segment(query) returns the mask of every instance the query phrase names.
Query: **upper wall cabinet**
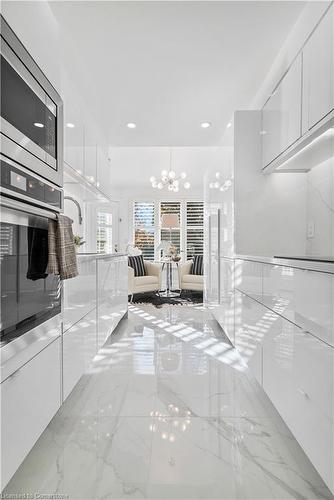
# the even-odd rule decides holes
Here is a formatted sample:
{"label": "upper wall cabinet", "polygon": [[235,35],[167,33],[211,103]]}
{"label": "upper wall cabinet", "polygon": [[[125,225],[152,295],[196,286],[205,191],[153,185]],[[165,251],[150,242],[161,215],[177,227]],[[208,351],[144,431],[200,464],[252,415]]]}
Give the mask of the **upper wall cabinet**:
{"label": "upper wall cabinet", "polygon": [[84,160],[83,150],[84,144],[84,117],[83,112],[84,108],[83,104],[78,95],[77,90],[73,84],[68,74],[65,71],[62,76],[62,95],[64,102],[64,161],[74,169],[83,174]]}
{"label": "upper wall cabinet", "polygon": [[87,180],[92,183],[95,183],[97,179],[97,137],[94,131],[89,125],[85,124],[85,136],[84,159],[84,174]]}
{"label": "upper wall cabinet", "polygon": [[306,44],[303,53],[303,132],[307,132],[334,109],[334,6],[333,3]]}
{"label": "upper wall cabinet", "polygon": [[100,189],[106,192],[110,191],[111,187],[111,179],[110,175],[111,169],[111,164],[108,160],[108,146],[104,144],[104,145],[99,144],[97,150],[97,176],[98,182]]}
{"label": "upper wall cabinet", "polygon": [[300,137],[301,133],[301,91],[302,87],[301,83],[302,71],[301,55],[299,55],[277,87],[264,106],[262,112],[262,146],[263,168],[271,162]]}
{"label": "upper wall cabinet", "polygon": [[[290,68],[264,106],[262,110],[262,167],[266,174],[275,171],[308,171],[314,166],[333,156],[332,136],[329,130],[334,124],[334,7],[333,2],[314,30]],[[320,136],[322,141],[313,141]],[[305,147],[312,143],[312,148]]]}
{"label": "upper wall cabinet", "polygon": [[65,162],[80,173],[83,174],[84,164],[84,156],[83,152],[84,140],[84,126],[79,111],[78,113],[73,105],[69,106],[65,102],[64,111],[65,124],[64,131],[64,158]]}

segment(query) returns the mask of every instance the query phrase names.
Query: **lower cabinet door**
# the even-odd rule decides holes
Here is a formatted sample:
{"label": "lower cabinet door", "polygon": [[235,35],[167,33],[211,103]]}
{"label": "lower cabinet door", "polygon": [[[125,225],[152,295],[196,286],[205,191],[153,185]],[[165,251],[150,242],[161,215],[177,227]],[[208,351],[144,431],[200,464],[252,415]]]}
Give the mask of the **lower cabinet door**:
{"label": "lower cabinet door", "polygon": [[220,275],[219,306],[213,309],[214,315],[233,345],[234,345],[234,286],[233,282],[234,270],[234,261],[230,259],[220,258]]}
{"label": "lower cabinet door", "polygon": [[229,299],[225,299],[221,304],[212,308],[212,313],[214,317],[217,321],[233,346],[235,345],[234,338],[234,295],[230,295]]}
{"label": "lower cabinet door", "polygon": [[294,323],[298,326],[330,344],[334,347],[334,274],[330,273],[320,272],[275,265],[263,264],[263,295],[264,303],[269,307],[278,311],[281,315]]}
{"label": "lower cabinet door", "polygon": [[241,292],[236,290],[235,295],[235,346],[259,383],[262,385],[262,352],[264,339],[270,329],[278,316],[274,313],[251,298]]}
{"label": "lower cabinet door", "polygon": [[98,348],[101,348],[118,324],[121,319],[127,311],[128,296],[127,269],[127,259],[123,256],[107,259],[102,259],[98,261]]}
{"label": "lower cabinet door", "polygon": [[115,258],[109,259],[101,259],[98,263],[98,348],[102,347],[106,340],[113,330],[115,325],[113,319],[113,311],[115,291],[115,283],[116,279],[115,270]]}
{"label": "lower cabinet door", "polygon": [[1,405],[1,490],[6,485],[60,407],[61,401],[61,375],[60,371],[61,363],[61,339],[58,338],[1,384],[1,401],[6,403]]}
{"label": "lower cabinet door", "polygon": [[236,288],[253,298],[257,300],[262,301],[262,282],[263,264],[259,262],[250,261],[238,259],[235,262],[235,284]]}
{"label": "lower cabinet door", "polygon": [[83,374],[88,371],[89,366],[97,351],[96,309],[94,309],[68,330],[63,336],[63,399],[65,400],[68,396]]}
{"label": "lower cabinet door", "polygon": [[299,443],[330,489],[334,489],[333,479],[334,463],[334,437],[333,433],[334,419],[334,349],[286,320],[278,317],[276,323],[265,337],[263,345],[263,386],[266,392]]}
{"label": "lower cabinet door", "polygon": [[65,332],[85,315],[96,307],[96,260],[89,256],[80,255],[78,258],[78,276],[69,280],[65,280],[63,284],[64,309],[63,310],[63,331]]}

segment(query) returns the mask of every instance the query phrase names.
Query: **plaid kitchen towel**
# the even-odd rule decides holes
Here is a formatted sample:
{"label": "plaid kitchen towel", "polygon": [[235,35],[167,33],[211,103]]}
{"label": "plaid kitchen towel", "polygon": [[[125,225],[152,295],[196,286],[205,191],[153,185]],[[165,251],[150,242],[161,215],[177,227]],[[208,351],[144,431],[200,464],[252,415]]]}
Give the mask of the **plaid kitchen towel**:
{"label": "plaid kitchen towel", "polygon": [[57,220],[49,219],[48,230],[48,245],[49,249],[48,254],[48,273],[59,275],[62,280],[68,279],[78,275],[77,260],[73,236],[72,225],[72,220],[66,216],[58,215]]}

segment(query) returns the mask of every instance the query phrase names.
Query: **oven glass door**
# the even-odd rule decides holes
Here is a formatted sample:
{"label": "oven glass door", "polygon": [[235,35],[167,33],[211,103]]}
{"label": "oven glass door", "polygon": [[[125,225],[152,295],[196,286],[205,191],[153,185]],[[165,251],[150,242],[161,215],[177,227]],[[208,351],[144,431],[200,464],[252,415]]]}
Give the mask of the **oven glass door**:
{"label": "oven glass door", "polygon": [[[40,147],[44,154],[43,161],[48,162],[48,155],[51,159],[56,160],[56,132],[57,126],[56,109],[56,105],[46,94],[31,75],[24,78],[8,61],[2,54],[1,57],[1,115],[6,121],[2,126],[3,132],[9,135],[12,140],[39,157]],[[18,131],[28,140],[22,141],[19,135],[14,131]],[[16,130],[11,130],[12,126]],[[27,83],[28,78],[30,85]],[[21,70],[25,73],[25,69]]]}
{"label": "oven glass door", "polygon": [[27,214],[18,210],[2,208],[1,231],[1,248],[0,252],[1,266],[1,343],[6,343],[32,329],[57,314],[61,311],[60,277],[53,275],[47,275],[46,270],[48,250],[48,218]]}

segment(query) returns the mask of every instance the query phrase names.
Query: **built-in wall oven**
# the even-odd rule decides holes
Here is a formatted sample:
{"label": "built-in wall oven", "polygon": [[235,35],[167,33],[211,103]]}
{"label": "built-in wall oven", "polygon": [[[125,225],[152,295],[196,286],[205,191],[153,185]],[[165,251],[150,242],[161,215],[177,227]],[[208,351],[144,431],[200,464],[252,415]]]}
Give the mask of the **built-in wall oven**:
{"label": "built-in wall oven", "polygon": [[[62,190],[35,174],[1,155],[1,218],[0,235],[1,239],[0,254],[1,276],[1,346],[5,345],[20,337],[28,332],[32,332],[36,335],[38,327],[53,318],[60,315],[61,309],[61,287],[59,277],[47,274],[48,250],[48,219],[56,217],[62,206]],[[42,336],[46,333],[42,328]]]}
{"label": "built-in wall oven", "polygon": [[62,186],[62,139],[63,133],[62,100],[54,88],[1,15],[1,153],[11,159],[59,186]]}

